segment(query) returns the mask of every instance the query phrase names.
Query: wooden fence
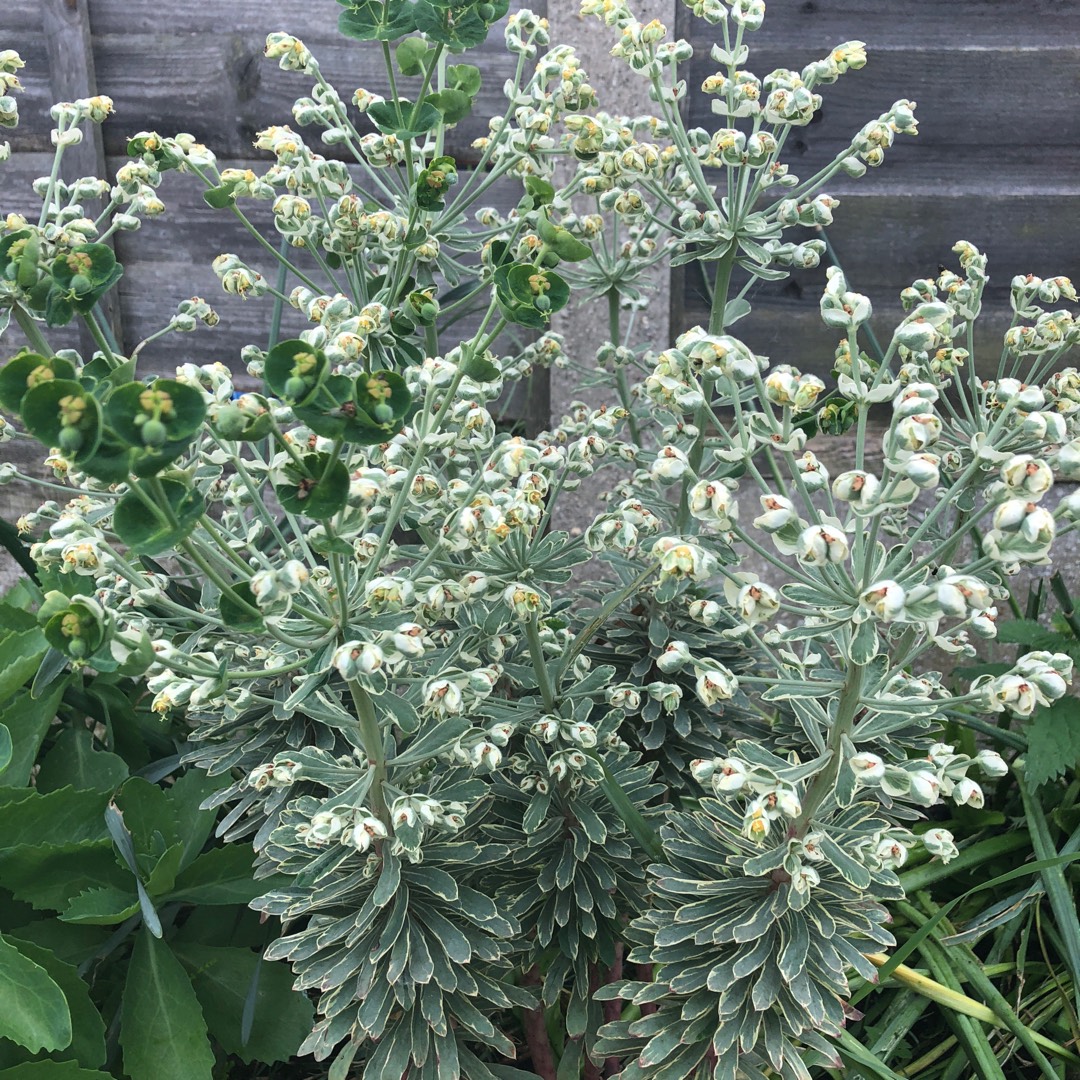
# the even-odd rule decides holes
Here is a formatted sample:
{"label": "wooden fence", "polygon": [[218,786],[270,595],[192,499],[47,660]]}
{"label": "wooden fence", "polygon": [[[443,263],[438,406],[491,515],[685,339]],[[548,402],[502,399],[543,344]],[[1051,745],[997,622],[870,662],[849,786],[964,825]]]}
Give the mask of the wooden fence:
{"label": "wooden fence", "polygon": [[[901,96],[917,100],[921,134],[898,140],[883,166],[857,181],[840,179],[829,188],[842,202],[829,235],[853,288],[868,293],[884,316],[896,309],[899,288],[954,261],[949,247],[959,237],[973,242],[991,255],[991,281],[983,353],[1008,319],[1008,281],[1015,272],[1068,273],[1077,271],[1080,203],[1080,123],[1075,105],[1080,84],[1080,5],[1073,0],[905,0],[770,0],[764,28],[752,37],[750,67],[761,75],[778,66],[799,67],[841,41],[857,38],[868,42],[870,63],[824,90],[826,104],[816,122],[795,132],[787,147],[791,169],[806,177],[831,158],[856,129]],[[128,136],[136,130],[191,131],[230,165],[260,164],[252,143],[257,129],[290,120],[291,101],[309,90],[306,77],[283,72],[261,56],[267,30],[282,28],[300,34],[319,57],[326,75],[345,92],[359,85],[385,92],[377,52],[336,35],[336,0],[235,0],[223,5],[177,0],[166,6],[146,0],[26,0],[7,0],[0,44],[17,48],[27,61],[12,159],[3,168],[3,213],[35,207],[29,181],[47,171],[50,159],[48,105],[94,86],[116,101],[116,116],[104,126],[104,158],[111,168],[120,163]],[[162,190],[170,212],[138,232],[117,236],[118,255],[127,268],[120,290],[119,319],[128,348],[166,320],[178,301],[195,293],[209,298],[224,318],[216,332],[165,338],[146,358],[164,370],[182,359],[235,359],[241,344],[264,338],[266,306],[223,296],[208,264],[223,249],[264,263],[237,222],[204,206],[192,178],[171,175]],[[824,271],[819,269],[755,291],[756,314],[739,327],[754,347],[778,360],[827,371],[834,342],[816,315]],[[450,134],[450,150],[466,161],[487,117],[504,108],[501,89],[513,60],[496,32],[482,50],[484,88],[475,113]],[[710,28],[680,6],[676,30],[695,44],[691,88],[712,70]],[[705,317],[699,283],[691,272],[676,280],[671,307],[674,332]],[[694,124],[717,126],[706,97],[692,94],[688,115]],[[582,35],[613,34],[592,20],[578,25]],[[638,15],[649,16],[647,0],[637,0]],[[605,72],[593,79],[603,99]]]}

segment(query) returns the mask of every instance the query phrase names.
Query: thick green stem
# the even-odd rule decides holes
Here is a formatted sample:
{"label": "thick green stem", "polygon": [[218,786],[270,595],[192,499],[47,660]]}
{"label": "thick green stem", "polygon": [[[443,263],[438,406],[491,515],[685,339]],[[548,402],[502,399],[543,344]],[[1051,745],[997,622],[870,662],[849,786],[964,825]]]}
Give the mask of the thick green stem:
{"label": "thick green stem", "polygon": [[810,784],[803,802],[802,811],[793,826],[793,835],[802,836],[808,831],[814,814],[833,790],[843,764],[842,744],[844,737],[850,735],[859,711],[864,672],[862,667],[851,664],[839,695],[836,715],[828,739],[827,748],[831,753],[831,758]]}
{"label": "thick green stem", "polygon": [[539,634],[538,619],[534,616],[527,621],[526,630],[530,655],[545,708],[550,712],[555,712],[557,700],[555,689],[552,683],[543,651],[543,647]]}
{"label": "thick green stem", "polygon": [[[641,447],[640,428],[632,410],[632,401],[626,369],[619,365],[616,369],[616,386],[622,406],[628,414],[628,425],[632,440],[635,446]],[[609,340],[617,349],[621,344],[620,317],[620,297],[618,289],[613,284],[607,291],[609,322]]]}
{"label": "thick green stem", "polygon": [[41,355],[47,357],[53,356],[54,352],[46,339],[38,328],[36,322],[17,303],[13,308],[15,320],[26,337],[35,350]]}
{"label": "thick green stem", "polygon": [[383,735],[376,714],[373,700],[365,688],[355,680],[347,680],[359,723],[363,747],[372,771],[372,781],[370,793],[372,811],[385,824],[389,825],[389,813],[385,800],[383,788],[387,778],[387,769]]}

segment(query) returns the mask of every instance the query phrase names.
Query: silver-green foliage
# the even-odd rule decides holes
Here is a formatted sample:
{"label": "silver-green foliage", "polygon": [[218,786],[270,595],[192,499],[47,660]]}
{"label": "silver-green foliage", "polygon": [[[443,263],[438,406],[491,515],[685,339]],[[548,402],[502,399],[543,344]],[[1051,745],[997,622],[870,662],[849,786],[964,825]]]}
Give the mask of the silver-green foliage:
{"label": "silver-green foliage", "polygon": [[[947,830],[912,826],[940,801],[982,805],[976,774],[1001,775],[997,754],[965,755],[940,739],[946,710],[1026,715],[1065,694],[1070,659],[1031,651],[1012,670],[953,693],[924,660],[931,647],[970,656],[972,635],[992,638],[1005,575],[1043,559],[1080,511],[1075,495],[1047,508],[1055,471],[1080,475],[1080,374],[1058,363],[1077,338],[1069,279],[1018,277],[996,379],[976,376],[973,329],[987,279],[984,255],[960,242],[957,267],[903,290],[904,313],[881,356],[866,352],[871,303],[830,267],[820,315],[838,333],[834,384],[758,356],[732,332],[757,282],[819,265],[825,244],[795,230],[828,226],[838,202],[822,189],[834,175],[859,176],[917,124],[906,100],[866,125],[826,169],[802,181],[781,159],[786,138],[821,108],[819,89],[866,62],[862,43],[848,41],[800,71],[749,72],[746,39],[762,22],[761,0],[692,4],[717,31],[716,70],[703,84],[726,127],[687,130],[679,110],[691,48],[616,0],[584,3],[619,35],[614,51],[648,87],[649,112],[627,119],[602,113],[572,47],[550,44],[544,19],[518,11],[504,29],[517,68],[467,177],[445,151],[445,130],[476,97],[481,72],[445,60],[500,12],[488,3],[448,21],[436,4],[351,5],[342,27],[356,37],[395,41],[399,76],[421,80],[416,101],[357,91],[351,103],[376,129],[365,132],[298,37],[272,33],[267,54],[315,81],[293,114],[351,160],[327,160],[287,126],[259,132],[266,172],[225,169],[193,137],[139,133],[115,181],[42,179],[40,223],[8,217],[0,243],[0,300],[33,345],[0,370],[0,403],[49,447],[60,490],[79,498],[27,515],[35,560],[54,586],[38,613],[54,657],[79,669],[147,668],[155,710],[187,716],[186,760],[226,780],[221,835],[255,846],[258,875],[290,878],[255,903],[286,925],[270,956],[288,959],[321,1016],[305,1048],[342,1075],[513,1078],[514,1034],[524,1022],[535,1068],[549,1073],[540,1007],[559,1011],[568,1033],[564,1072],[577,1070],[582,1051],[620,1061],[624,1078],[803,1076],[834,1057],[851,978],[871,979],[899,869],[914,846],[947,860],[956,850]],[[103,334],[93,307],[121,272],[103,239],[163,210],[155,189],[168,168],[194,175],[211,205],[246,222],[245,201],[267,201],[286,247],[272,276],[225,252],[213,264],[226,292],[289,303],[312,324],[295,340],[248,346],[243,356],[261,391],[241,393],[222,364],[182,364],[175,379],[147,382]],[[608,322],[586,377],[611,404],[580,407],[534,438],[499,431],[494,406],[506,385],[569,358],[549,322],[573,292],[607,301]],[[714,281],[710,320],[655,353],[635,337],[652,268],[695,259]],[[579,536],[551,527],[559,497],[603,467],[612,478],[604,505]],[[112,105],[101,98],[57,105],[57,156]],[[853,467],[831,477],[807,439],[852,428]],[[94,357],[49,347],[48,330],[79,317],[96,337]],[[205,301],[191,299],[161,333],[217,321]],[[868,453],[870,414],[886,427],[880,465]],[[609,584],[582,588],[573,576],[592,560]],[[767,561],[771,582],[738,567],[746,550]],[[481,205],[499,182],[515,196],[512,210]],[[108,193],[111,203],[96,223],[81,202]],[[615,977],[624,960],[641,966],[638,981]],[[508,327],[541,332],[521,346]]]}

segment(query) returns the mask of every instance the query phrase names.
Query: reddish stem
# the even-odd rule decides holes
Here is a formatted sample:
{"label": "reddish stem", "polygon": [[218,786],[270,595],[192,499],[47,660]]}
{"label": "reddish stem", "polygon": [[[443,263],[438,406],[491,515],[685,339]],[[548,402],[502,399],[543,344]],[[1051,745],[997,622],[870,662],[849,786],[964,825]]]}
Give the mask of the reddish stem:
{"label": "reddish stem", "polygon": [[[544,1080],[557,1080],[557,1068],[545,1021],[543,1005],[539,1004],[535,1009],[523,1010],[523,1024],[525,1036],[530,1052],[533,1071]],[[540,987],[541,981],[538,967],[534,965],[523,977],[523,985]]]}
{"label": "reddish stem", "polygon": [[[654,965],[650,963],[651,964],[637,965],[637,978],[641,981],[648,982],[652,982],[654,978]],[[643,1003],[640,1007],[642,1017],[657,1012],[658,1007],[655,1003]]]}
{"label": "reddish stem", "polygon": [[[623,962],[624,944],[620,941],[615,944],[614,962],[609,970],[606,984],[621,980],[623,976]],[[616,1021],[620,1018],[623,1007],[622,999],[607,1000],[602,1005],[605,1023]],[[621,1063],[619,1057],[610,1057],[605,1061],[604,1072],[604,1077],[611,1077],[621,1071]]]}

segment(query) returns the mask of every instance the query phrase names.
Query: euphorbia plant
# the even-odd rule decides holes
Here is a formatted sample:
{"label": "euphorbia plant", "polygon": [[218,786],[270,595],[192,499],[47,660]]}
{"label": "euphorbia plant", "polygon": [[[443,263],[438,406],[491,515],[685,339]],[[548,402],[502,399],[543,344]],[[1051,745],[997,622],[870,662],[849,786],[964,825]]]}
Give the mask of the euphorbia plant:
{"label": "euphorbia plant", "polygon": [[[829,224],[837,202],[822,189],[838,172],[857,177],[916,123],[907,100],[866,125],[826,169],[801,180],[780,160],[791,130],[814,119],[822,86],[866,62],[862,42],[846,42],[801,71],[748,72],[746,39],[762,22],[761,0],[692,5],[719,36],[706,92],[726,127],[687,130],[679,110],[691,47],[618,3],[587,0],[651,101],[634,119],[603,114],[570,46],[549,46],[546,22],[526,10],[509,16],[504,37],[518,64],[471,171],[445,153],[444,131],[472,108],[481,74],[447,56],[482,40],[500,5],[345,4],[343,32],[381,43],[394,97],[357,90],[349,109],[299,38],[272,33],[266,54],[316,82],[293,115],[351,161],[327,160],[288,126],[261,131],[256,145],[274,156],[264,174],[224,168],[190,136],[140,132],[115,183],[43,181],[40,222],[9,218],[0,248],[0,298],[32,343],[0,373],[0,402],[45,444],[76,501],[27,515],[35,559],[56,585],[40,610],[53,646],[75,665],[107,670],[152,640],[151,684],[157,709],[186,711],[190,762],[232,778],[221,833],[255,848],[260,872],[293,879],[254,904],[287,924],[268,956],[288,960],[322,1016],[304,1047],[344,1075],[507,1078],[523,1032],[533,1072],[553,1078],[557,1063],[542,1009],[562,1028],[559,1076],[802,1077],[839,1058],[850,978],[871,980],[890,939],[886,904],[903,896],[896,873],[915,844],[946,860],[956,852],[949,832],[916,824],[939,801],[982,804],[977,777],[1006,767],[994,752],[963,755],[939,738],[945,709],[1027,712],[1064,694],[1072,663],[1060,654],[1028,653],[1013,671],[952,695],[920,662],[931,647],[968,655],[968,634],[991,638],[1003,576],[1047,559],[1056,532],[1072,528],[1076,499],[1045,507],[1054,472],[1080,473],[1080,375],[1058,363],[1076,337],[1067,278],[1019,277],[996,378],[977,377],[972,332],[986,278],[984,256],[960,242],[957,270],[912,283],[885,355],[873,359],[861,346],[871,304],[830,268],[820,314],[838,336],[834,384],[755,355],[734,333],[755,282],[818,264],[825,245],[800,230]],[[245,200],[269,200],[284,248],[258,236],[284,287],[231,253],[213,262],[225,291],[292,304],[314,324],[298,338],[245,349],[251,392],[224,366],[184,364],[171,379],[143,379],[100,331],[94,304],[120,273],[102,239],[161,210],[154,190],[164,169],[191,173],[213,205],[247,223]],[[537,367],[569,362],[549,321],[576,289],[607,305],[610,326],[592,377],[610,390],[610,405],[580,408],[534,439],[499,432],[490,409],[506,385]],[[655,356],[636,346],[631,330],[646,269],[695,259],[711,266],[711,317]],[[577,538],[550,527],[559,494],[608,466],[608,504]],[[47,329],[79,316],[101,344],[93,358],[50,348]],[[852,428],[854,467],[832,477],[807,442]],[[57,159],[81,122],[109,111],[101,99],[57,106]],[[568,585],[586,561],[604,563],[608,583],[583,607]],[[169,331],[217,320],[203,300],[182,303]],[[497,182],[521,196],[509,214],[484,205]],[[885,431],[881,467],[867,464],[872,415]],[[111,194],[97,222],[82,217],[80,199]],[[770,581],[739,569],[744,551],[767,561]],[[527,346],[506,346],[513,325],[539,332]],[[478,320],[467,339],[452,328],[466,309]]]}

